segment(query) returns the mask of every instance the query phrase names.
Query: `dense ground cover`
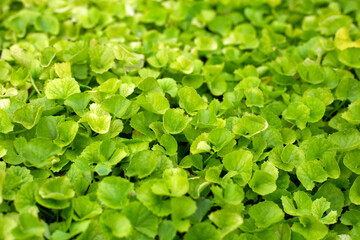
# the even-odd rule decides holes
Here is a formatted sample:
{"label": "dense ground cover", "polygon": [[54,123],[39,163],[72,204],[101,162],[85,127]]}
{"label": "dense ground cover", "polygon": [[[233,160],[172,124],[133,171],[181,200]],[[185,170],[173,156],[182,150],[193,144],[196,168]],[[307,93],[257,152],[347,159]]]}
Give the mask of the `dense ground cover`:
{"label": "dense ground cover", "polygon": [[356,0],[222,0],[192,1],[78,0],[1,0],[0,6],[0,239],[52,239],[57,240],[78,239],[245,240],[341,240],[360,239],[360,30],[360,3]]}

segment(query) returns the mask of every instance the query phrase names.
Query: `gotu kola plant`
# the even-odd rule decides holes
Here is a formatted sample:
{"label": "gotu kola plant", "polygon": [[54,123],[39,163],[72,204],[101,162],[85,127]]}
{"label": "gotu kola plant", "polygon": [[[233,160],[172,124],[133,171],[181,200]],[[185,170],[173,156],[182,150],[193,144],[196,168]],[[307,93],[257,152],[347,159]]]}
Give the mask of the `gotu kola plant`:
{"label": "gotu kola plant", "polygon": [[48,239],[61,240],[76,239],[243,240],[248,239],[301,240],[360,239],[360,80],[360,3],[355,0],[330,0],[157,1],[105,0],[63,1],[3,0],[0,4],[0,228],[0,239]]}

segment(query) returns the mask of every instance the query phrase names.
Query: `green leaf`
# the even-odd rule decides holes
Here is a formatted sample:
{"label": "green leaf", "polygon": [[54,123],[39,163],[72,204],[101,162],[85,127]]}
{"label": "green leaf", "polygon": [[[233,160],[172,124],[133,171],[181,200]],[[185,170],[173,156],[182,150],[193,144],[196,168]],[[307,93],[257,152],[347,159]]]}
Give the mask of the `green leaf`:
{"label": "green leaf", "polygon": [[90,111],[85,114],[81,120],[82,121],[86,121],[94,132],[101,134],[104,134],[108,132],[110,128],[111,118],[110,114],[101,108],[101,104],[94,103],[90,105]]}
{"label": "green leaf", "polygon": [[64,60],[73,63],[80,63],[86,60],[87,60],[88,56],[88,49],[89,51],[88,42],[81,40],[69,44],[67,48],[64,51],[63,56]]}
{"label": "green leaf", "polygon": [[200,37],[195,38],[194,42],[196,46],[199,50],[200,51],[213,51],[217,49],[218,45],[215,39],[214,39],[210,37],[202,36],[198,36]]}
{"label": "green leaf", "polygon": [[12,17],[11,20],[9,20],[7,24],[9,29],[10,28],[13,31],[20,37],[24,37],[26,33],[26,28],[28,24],[28,19],[24,15],[20,14]]}
{"label": "green leaf", "polygon": [[169,94],[172,98],[176,97],[178,90],[177,84],[175,80],[171,78],[162,78],[157,80],[160,86],[164,92]]}
{"label": "green leaf", "polygon": [[56,35],[58,34],[60,29],[60,25],[57,18],[53,16],[49,15],[41,15],[36,18],[34,25],[37,30],[47,32],[51,34]]}
{"label": "green leaf", "polygon": [[184,55],[179,55],[181,56],[177,57],[176,61],[175,61],[170,64],[170,68],[184,73],[185,74],[191,74],[194,70],[194,66],[193,61],[186,56]]}
{"label": "green leaf", "polygon": [[70,199],[74,197],[75,193],[73,189],[69,178],[65,177],[59,177],[52,179],[47,179],[44,183],[43,182],[39,188],[39,194],[42,198],[46,199],[65,200]]}
{"label": "green leaf", "polygon": [[333,224],[337,222],[337,212],[335,211],[330,211],[327,215],[323,217],[324,213],[330,208],[330,202],[328,202],[325,198],[321,198],[315,200],[312,205],[312,215],[316,217],[321,223],[326,224]]}
{"label": "green leaf", "polygon": [[80,93],[75,93],[70,96],[66,99],[64,103],[65,105],[70,107],[80,116],[84,115],[84,111],[83,111],[87,106],[89,103],[92,96],[88,93],[82,93],[78,92]]}
{"label": "green leaf", "polygon": [[298,166],[296,170],[296,174],[301,183],[302,183],[307,190],[312,190],[315,186],[314,182],[321,182],[319,183],[326,181],[327,177],[328,177],[325,171],[318,160],[313,160],[311,161],[305,162]]}
{"label": "green leaf", "polygon": [[21,239],[33,237],[41,237],[45,230],[45,229],[44,225],[40,222],[38,218],[33,215],[29,213],[23,213],[19,215],[19,225],[15,228],[12,231],[12,235],[16,238],[21,238]]}
{"label": "green leaf", "polygon": [[196,224],[190,228],[190,230],[185,234],[184,239],[185,240],[219,240],[222,238],[221,237],[219,233],[214,226],[209,223],[203,222],[204,223],[200,223]]}
{"label": "green leaf", "polygon": [[164,114],[170,107],[168,100],[163,96],[159,94],[155,93],[147,93],[149,94],[139,96],[137,100],[137,103],[142,107],[150,112],[157,114]]}
{"label": "green leaf", "polygon": [[326,106],[330,105],[334,100],[334,98],[332,92],[331,93],[330,89],[324,88],[313,88],[311,89],[307,89],[304,93],[303,97],[315,97],[321,100],[325,105]]}
{"label": "green leaf", "polygon": [[197,207],[195,201],[188,197],[179,197],[177,198],[171,198],[172,218],[174,227],[180,232],[187,232],[190,227],[190,219],[185,219],[195,213]]}
{"label": "green leaf", "polygon": [[171,221],[167,220],[161,222],[159,226],[159,230],[158,235],[160,240],[170,240],[174,239],[174,238],[176,234],[176,230],[173,225]]}
{"label": "green leaf", "polygon": [[160,139],[160,143],[166,150],[166,154],[169,155],[175,155],[177,152],[178,148],[178,144],[175,138],[171,135],[167,134],[163,134]]}
{"label": "green leaf", "polygon": [[132,183],[127,180],[120,177],[111,176],[105,178],[100,182],[96,193],[99,200],[105,205],[110,208],[116,209],[120,209],[128,205],[129,201],[129,194],[133,191],[134,187],[133,183]]}
{"label": "green leaf", "polygon": [[260,107],[260,108],[264,106],[264,98],[263,93],[260,89],[256,88],[247,88],[246,90],[245,88],[246,105],[249,107]]}
{"label": "green leaf", "polygon": [[22,125],[27,129],[30,129],[34,127],[39,121],[44,108],[44,106],[42,105],[35,106],[34,104],[26,104],[26,105],[20,108],[15,111],[12,118],[14,122],[18,123]]}
{"label": "green leaf", "polygon": [[297,65],[297,70],[302,80],[309,83],[313,84],[317,84],[321,83],[325,80],[323,70],[318,64],[308,58],[301,63]]}
{"label": "green leaf", "polygon": [[[293,199],[292,201],[289,197],[285,196],[282,196],[281,199],[284,210],[287,214],[294,216],[296,216],[311,215],[312,211],[312,204],[313,204],[311,199],[305,192],[301,191],[298,191],[293,194]],[[295,201],[296,205],[296,208],[293,202],[293,200]]]}
{"label": "green leaf", "polygon": [[354,68],[360,68],[360,61],[359,56],[360,50],[359,48],[349,47],[351,48],[346,48],[346,49],[340,52],[338,58],[340,62],[347,66]]}
{"label": "green leaf", "polygon": [[191,87],[195,89],[199,88],[202,84],[203,84],[204,80],[203,76],[199,74],[191,74],[189,75],[185,75],[182,79],[182,84],[185,86]]}
{"label": "green leaf", "polygon": [[280,56],[278,57],[273,61],[269,64],[276,72],[282,75],[289,76],[294,76],[296,73],[296,63],[290,56],[284,55],[286,56]]}
{"label": "green leaf", "polygon": [[59,78],[71,78],[72,76],[71,70],[71,66],[70,62],[67,62],[63,63],[55,63],[54,65],[54,69]]}
{"label": "green leaf", "polygon": [[130,65],[136,65],[143,61],[144,56],[143,55],[134,53],[128,50],[124,47],[120,45],[116,45],[114,51],[115,58],[118,60],[123,61],[129,64]]}
{"label": "green leaf", "polygon": [[313,97],[306,97],[302,99],[302,102],[309,108],[310,112],[307,121],[312,123],[321,120],[325,113],[325,105],[320,99]]}
{"label": "green leaf", "polygon": [[218,128],[214,129],[209,133],[208,138],[209,141],[213,146],[214,151],[218,152],[219,151],[227,145],[233,138],[232,134],[226,129],[224,128]]}
{"label": "green leaf", "polygon": [[337,132],[330,135],[328,139],[329,139],[332,144],[334,145],[336,150],[342,151],[346,151],[354,149],[359,147],[360,145],[360,133],[355,129],[348,129],[346,130]]}
{"label": "green leaf", "polygon": [[142,233],[151,238],[153,238],[157,235],[158,229],[158,218],[153,214],[143,205],[139,202],[131,202],[122,212],[129,220],[132,226],[138,231]]}
{"label": "green leaf", "polygon": [[297,125],[300,129],[304,129],[306,127],[306,123],[310,116],[310,113],[311,111],[304,103],[300,102],[291,102],[282,114],[285,119],[290,122]]}
{"label": "green leaf", "polygon": [[213,212],[209,215],[209,219],[217,226],[222,229],[221,234],[222,238],[239,227],[243,222],[243,219],[239,213],[232,211],[229,209],[223,209]]}
{"label": "green leaf", "polygon": [[78,221],[81,221],[85,219],[90,219],[95,217],[101,214],[103,211],[101,207],[97,202],[93,201],[90,200],[89,196],[81,196],[77,197],[72,200],[72,205],[76,214],[75,216],[74,214],[74,219]]}
{"label": "green leaf", "polygon": [[219,204],[224,205],[228,204],[233,205],[240,205],[244,198],[244,193],[243,189],[240,185],[227,181],[229,182],[223,183],[224,187],[225,188],[217,187],[211,187],[211,191],[213,192],[214,196],[214,200]]}
{"label": "green leaf", "polygon": [[58,124],[65,120],[63,116],[44,116],[46,117],[41,117],[41,118],[36,127],[36,133],[38,137],[41,137],[48,138],[52,140],[56,139],[56,138],[58,135],[56,127],[58,126]]}
{"label": "green leaf", "polygon": [[22,150],[22,155],[26,161],[27,161],[32,165],[38,168],[42,168],[47,166],[50,165],[51,161],[52,161],[51,157],[60,152],[62,149],[56,145],[50,140],[45,138],[34,138],[26,144]]}
{"label": "green leaf", "polygon": [[210,152],[211,148],[207,141],[208,141],[208,135],[207,133],[203,133],[197,137],[192,143],[190,147],[190,151],[192,154],[196,154],[206,152]]}
{"label": "green leaf", "polygon": [[319,198],[324,197],[329,203],[330,201],[330,209],[333,210],[337,211],[338,215],[340,215],[344,206],[345,197],[341,190],[338,188],[333,184],[329,182],[326,182],[321,186],[315,195],[316,198]]}
{"label": "green leaf", "polygon": [[145,205],[148,209],[158,216],[166,216],[170,214],[171,212],[170,200],[163,200],[162,196],[154,194],[151,188],[153,188],[152,187],[156,181],[154,181],[150,180],[145,182],[136,189],[137,197],[141,203]]}
{"label": "green leaf", "polygon": [[249,138],[267,129],[268,125],[267,121],[263,118],[259,116],[251,115],[247,115],[243,117],[233,126],[233,129],[232,129],[235,134],[243,136]]}
{"label": "green leaf", "polygon": [[360,205],[360,177],[358,176],[353,183],[350,189],[349,196],[351,202],[357,205]]}
{"label": "green leaf", "polygon": [[315,217],[311,216],[303,216],[299,218],[300,222],[298,223],[294,223],[292,227],[291,230],[300,234],[306,239],[311,240],[309,239],[319,240],[324,238],[328,231],[327,227],[318,221]]}
{"label": "green leaf", "polygon": [[235,151],[228,154],[224,156],[223,161],[224,167],[229,171],[236,171],[237,175],[236,176],[237,183],[241,186],[247,185],[245,184],[249,182],[252,174],[252,161],[253,157],[252,153],[246,150],[244,150],[240,149],[240,150]]}
{"label": "green leaf", "polygon": [[348,106],[348,110],[341,115],[342,117],[350,123],[353,124],[360,124],[360,100],[357,100]]}
{"label": "green leaf", "polygon": [[[183,169],[179,168],[169,168],[171,169],[166,169],[163,174],[164,181],[167,187],[170,196],[178,197],[182,196],[188,192],[189,188],[189,183],[187,178],[187,174]],[[155,188],[155,187],[151,188],[154,192]]]}
{"label": "green leaf", "polygon": [[262,195],[266,195],[271,193],[275,191],[277,187],[276,184],[276,180],[273,175],[269,174],[268,172],[262,171],[255,171],[253,175],[251,181],[250,179],[249,185],[252,190],[258,194]]}
{"label": "green leaf", "polygon": [[78,84],[76,80],[75,79],[70,77],[65,77],[67,78],[58,78],[50,81],[46,84],[45,89],[45,94],[48,99],[66,99],[72,95],[76,93],[80,93],[80,89]]}
{"label": "green leaf", "polygon": [[106,72],[111,68],[113,67],[114,63],[114,59],[115,57],[113,51],[110,47],[103,45],[97,44],[99,45],[92,46],[89,48],[90,66],[92,71],[98,74],[101,74]]}
{"label": "green leaf", "polygon": [[75,138],[79,128],[78,123],[77,123],[73,121],[66,121],[61,123],[56,127],[57,133],[57,137],[54,141],[54,143],[60,147],[64,147],[70,144]]}
{"label": "green leaf", "polygon": [[[10,168],[4,169],[1,171],[5,170],[5,177],[3,181],[2,191],[2,195],[3,199],[8,200],[14,200],[16,192],[20,189],[19,188],[27,182],[33,180],[33,176],[30,174],[30,170],[26,168],[17,166],[11,166]],[[4,176],[2,172],[2,174],[2,179]]]}
{"label": "green leaf", "polygon": [[137,176],[140,178],[144,178],[144,177],[148,176],[155,170],[157,163],[161,156],[161,152],[157,151],[144,150],[146,151],[137,152],[130,160],[130,164],[127,169],[126,171],[126,175],[129,176]]}
{"label": "green leaf", "polygon": [[10,82],[15,86],[21,86],[21,85],[25,84],[28,79],[30,75],[30,73],[28,69],[20,67],[20,68],[15,71],[12,72]]}
{"label": "green leaf", "polygon": [[343,77],[339,83],[337,87],[335,93],[336,98],[343,101],[347,99],[348,99],[352,102],[354,102],[360,99],[360,82],[355,79],[351,77]]}
{"label": "green leaf", "polygon": [[155,122],[156,121],[160,118],[159,115],[158,115],[145,111],[138,113],[131,118],[130,122],[130,126],[138,131],[143,134],[147,136],[152,139],[155,139],[155,134],[154,132],[150,130],[151,123]]}
{"label": "green leaf", "polygon": [[15,197],[14,203],[16,210],[20,212],[24,211],[26,212],[27,210],[36,206],[35,193],[37,191],[38,187],[38,183],[34,181],[29,181],[23,185],[17,193]]}
{"label": "green leaf", "polygon": [[344,165],[349,169],[356,174],[360,175],[360,149],[357,149],[350,151],[346,153],[344,158],[343,161]]}
{"label": "green leaf", "polygon": [[11,122],[6,112],[2,110],[0,110],[0,132],[5,134],[10,132],[13,131],[14,126]]}
{"label": "green leaf", "polygon": [[207,109],[203,110],[199,110],[199,112],[193,117],[192,124],[200,128],[211,128],[216,127],[218,123],[215,113],[209,110],[210,109]]}
{"label": "green leaf", "polygon": [[131,105],[131,101],[121,96],[115,95],[117,96],[111,96],[111,97],[104,100],[101,104],[104,109],[109,112],[115,115],[116,117],[121,118],[126,112],[130,106]]}
{"label": "green leaf", "polygon": [[45,48],[40,59],[40,63],[42,67],[48,67],[51,63],[55,57],[56,55],[56,49],[53,47],[47,47],[49,48]]}
{"label": "green leaf", "polygon": [[194,112],[199,110],[204,109],[207,107],[205,100],[201,98],[194,88],[190,87],[184,87],[179,90],[178,94],[180,99],[179,102],[180,107],[186,110],[186,112],[190,114],[194,114]]}
{"label": "green leaf", "polygon": [[109,232],[111,237],[114,236],[118,238],[128,237],[131,234],[132,230],[132,226],[128,218],[124,215],[118,212],[111,210],[107,210],[101,215],[100,220],[101,223],[105,229],[105,231]]}
{"label": "green leaf", "polygon": [[188,124],[191,120],[191,118],[184,114],[184,110],[177,108],[175,109],[169,109],[164,113],[163,118],[163,124],[165,131],[171,134],[178,134],[180,133],[186,128]]}
{"label": "green leaf", "polygon": [[259,228],[265,228],[270,226],[280,221],[284,218],[284,214],[282,210],[273,202],[269,201],[264,201],[250,207],[249,210],[249,214],[251,218],[255,221],[255,225]]}

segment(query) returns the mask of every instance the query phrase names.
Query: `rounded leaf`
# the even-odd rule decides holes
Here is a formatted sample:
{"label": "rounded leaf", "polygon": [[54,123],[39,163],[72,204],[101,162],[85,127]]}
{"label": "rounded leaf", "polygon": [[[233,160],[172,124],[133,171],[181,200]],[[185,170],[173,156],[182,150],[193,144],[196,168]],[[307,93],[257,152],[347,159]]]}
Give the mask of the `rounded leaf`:
{"label": "rounded leaf", "polygon": [[252,115],[248,115],[241,118],[238,123],[236,123],[233,127],[233,131],[235,134],[243,136],[249,138],[267,129],[268,125],[267,121],[263,118],[259,116]]}
{"label": "rounded leaf", "polygon": [[184,110],[182,109],[177,108],[175,109],[168,109],[163,116],[163,124],[165,131],[171,134],[178,134],[182,132],[187,126],[190,121],[191,121],[191,117],[188,116],[184,114]]}
{"label": "rounded leaf", "polygon": [[268,201],[264,201],[250,207],[248,212],[251,218],[255,220],[255,225],[259,228],[265,228],[280,221],[284,218],[284,214],[280,207],[276,204],[274,202]]}
{"label": "rounded leaf", "polygon": [[58,78],[50,81],[46,84],[45,89],[45,94],[48,99],[66,99],[72,95],[81,91],[77,82],[74,78],[67,77],[65,78]]}
{"label": "rounded leaf", "polygon": [[350,189],[349,196],[351,202],[357,205],[360,205],[360,176],[358,176],[353,183]]}
{"label": "rounded leaf", "polygon": [[190,228],[190,230],[185,234],[184,239],[185,240],[220,240],[221,238],[219,233],[214,226],[209,223],[203,222],[204,223],[200,223],[196,224]]}
{"label": "rounded leaf", "polygon": [[129,195],[134,188],[134,184],[125,179],[124,179],[120,177],[111,176],[105,178],[99,183],[98,188],[96,193],[99,200],[108,207],[111,208],[116,209],[120,209],[125,206],[129,203]]}
{"label": "rounded leaf", "polygon": [[356,48],[352,47],[351,48],[347,48],[339,53],[339,54],[338,58],[340,62],[347,66],[354,68],[360,68],[360,48]]}

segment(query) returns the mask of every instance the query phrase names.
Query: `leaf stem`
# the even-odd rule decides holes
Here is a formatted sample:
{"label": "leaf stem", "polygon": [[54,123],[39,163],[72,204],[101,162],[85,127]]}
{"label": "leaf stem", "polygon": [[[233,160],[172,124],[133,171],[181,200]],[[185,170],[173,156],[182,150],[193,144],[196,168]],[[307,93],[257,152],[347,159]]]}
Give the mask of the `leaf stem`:
{"label": "leaf stem", "polygon": [[35,90],[38,94],[38,95],[42,95],[41,94],[35,83],[34,79],[30,76],[31,82]]}

